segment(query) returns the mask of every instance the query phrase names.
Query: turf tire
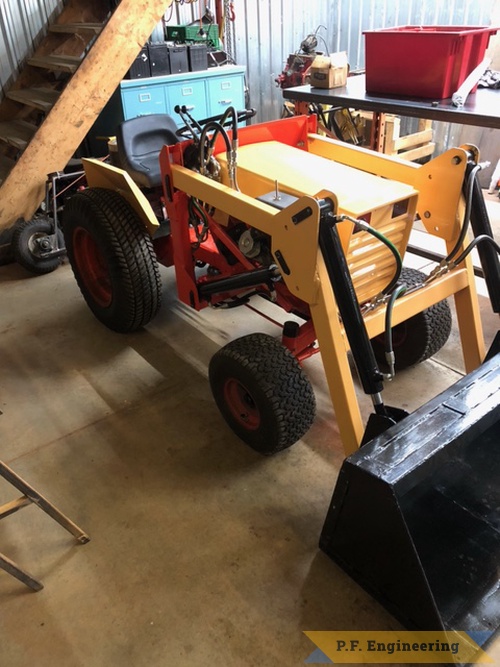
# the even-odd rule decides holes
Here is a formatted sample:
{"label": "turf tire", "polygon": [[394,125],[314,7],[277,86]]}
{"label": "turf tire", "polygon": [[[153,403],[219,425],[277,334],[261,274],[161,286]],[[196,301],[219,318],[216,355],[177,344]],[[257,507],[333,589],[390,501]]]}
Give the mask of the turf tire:
{"label": "turf tire", "polygon": [[98,320],[112,330],[123,333],[133,332],[143,327],[152,320],[159,310],[161,299],[161,279],[152,241],[141,219],[131,205],[116,191],[96,188],[89,188],[74,195],[65,205],[63,226],[68,258],[83,297]]}
{"label": "turf tire", "polygon": [[267,334],[255,333],[236,339],[219,350],[212,358],[209,367],[209,380],[215,401],[223,417],[237,436],[261,454],[272,455],[289,447],[299,440],[309,429],[314,419],[316,405],[312,386],[295,357],[277,340]]}
{"label": "turf tire", "polygon": [[[395,356],[395,370],[401,370],[425,361],[437,353],[447,341],[451,332],[452,322],[451,312],[448,301],[444,299],[397,325],[393,329],[393,344]],[[399,283],[404,283],[409,287],[420,284],[427,276],[420,271],[404,267],[402,271]],[[372,339],[373,348],[377,361],[382,367],[386,368],[384,341],[384,335]]]}

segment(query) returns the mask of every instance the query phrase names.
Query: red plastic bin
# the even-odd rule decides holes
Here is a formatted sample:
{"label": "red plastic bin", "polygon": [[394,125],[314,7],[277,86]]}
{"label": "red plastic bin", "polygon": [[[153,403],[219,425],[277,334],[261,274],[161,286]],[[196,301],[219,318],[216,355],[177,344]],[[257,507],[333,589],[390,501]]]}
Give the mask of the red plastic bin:
{"label": "red plastic bin", "polygon": [[366,90],[370,92],[436,99],[444,99],[452,96],[474,68],[483,61],[490,37],[498,31],[499,27],[469,26],[414,26],[410,25],[378,30],[365,31],[366,73]]}

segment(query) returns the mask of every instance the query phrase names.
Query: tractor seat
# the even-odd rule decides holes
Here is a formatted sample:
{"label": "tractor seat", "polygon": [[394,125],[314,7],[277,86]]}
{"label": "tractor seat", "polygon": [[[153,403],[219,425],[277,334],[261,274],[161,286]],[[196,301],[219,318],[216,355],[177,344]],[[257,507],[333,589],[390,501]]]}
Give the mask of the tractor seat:
{"label": "tractor seat", "polygon": [[118,126],[116,138],[119,163],[129,174],[138,185],[153,188],[161,185],[161,177],[159,161],[159,154],[165,144],[171,145],[179,142],[176,132],[177,126],[173,118],[166,114],[154,114],[126,120]]}

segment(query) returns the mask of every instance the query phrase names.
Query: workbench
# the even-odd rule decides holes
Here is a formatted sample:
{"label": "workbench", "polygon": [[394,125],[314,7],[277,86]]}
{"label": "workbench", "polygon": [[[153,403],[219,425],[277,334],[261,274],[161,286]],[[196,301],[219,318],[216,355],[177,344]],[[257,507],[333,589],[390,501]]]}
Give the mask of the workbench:
{"label": "workbench", "polygon": [[387,113],[410,117],[489,128],[500,129],[500,90],[488,89],[480,89],[469,95],[463,107],[455,107],[450,99],[438,100],[390,96],[366,92],[364,74],[348,77],[346,86],[332,89],[313,88],[309,85],[288,88],[283,90],[283,97],[294,102],[299,113],[306,112],[308,104],[317,103],[342,108],[348,108],[371,111],[374,113],[374,118],[371,147],[376,150],[380,148],[383,137],[383,114]]}

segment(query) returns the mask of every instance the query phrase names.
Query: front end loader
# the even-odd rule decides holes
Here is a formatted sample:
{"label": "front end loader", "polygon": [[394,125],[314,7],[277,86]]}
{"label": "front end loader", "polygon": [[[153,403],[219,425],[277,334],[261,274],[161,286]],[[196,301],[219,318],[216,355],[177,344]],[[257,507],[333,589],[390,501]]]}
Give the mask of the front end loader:
{"label": "front end loader", "polygon": [[[432,630],[475,622],[473,630],[499,627],[500,605],[488,602],[499,589],[498,492],[494,481],[500,459],[493,451],[498,432],[500,402],[498,356],[492,348],[487,363],[470,251],[478,245],[494,311],[499,312],[500,277],[498,252],[477,186],[478,156],[473,146],[451,149],[423,166],[351,146],[318,134],[316,116],[300,116],[240,128],[242,118],[231,108],[221,117],[198,123],[183,109],[177,109],[186,124],[180,131],[169,116],[151,116],[124,122],[117,135],[119,167],[85,159],[88,189],[73,196],[66,206],[63,226],[68,256],[83,296],[98,319],[113,330],[129,332],[146,325],[160,308],[161,289],[158,263],[174,267],[179,300],[193,308],[235,308],[263,297],[288,313],[280,339],[256,332],[227,343],[210,361],[209,378],[216,405],[233,432],[257,451],[268,456],[291,446],[305,434],[314,419],[315,395],[301,363],[320,351],[346,457],[321,537],[321,547],[409,626]],[[448,298],[453,295],[467,377],[444,394],[412,414],[383,402],[383,384],[398,370],[429,358],[444,345],[452,327]],[[410,234],[416,219],[430,235],[445,241],[448,254],[428,276],[403,266]],[[453,567],[447,580],[441,575],[448,556],[435,553],[436,531],[432,518],[435,507],[446,526]],[[364,392],[372,398],[373,412],[365,425],[361,415],[350,357]],[[471,561],[480,553],[484,587],[471,572]],[[372,549],[376,529],[380,529],[385,548]],[[469,582],[458,596],[452,590],[454,581]],[[415,614],[404,600],[423,600]]]}

